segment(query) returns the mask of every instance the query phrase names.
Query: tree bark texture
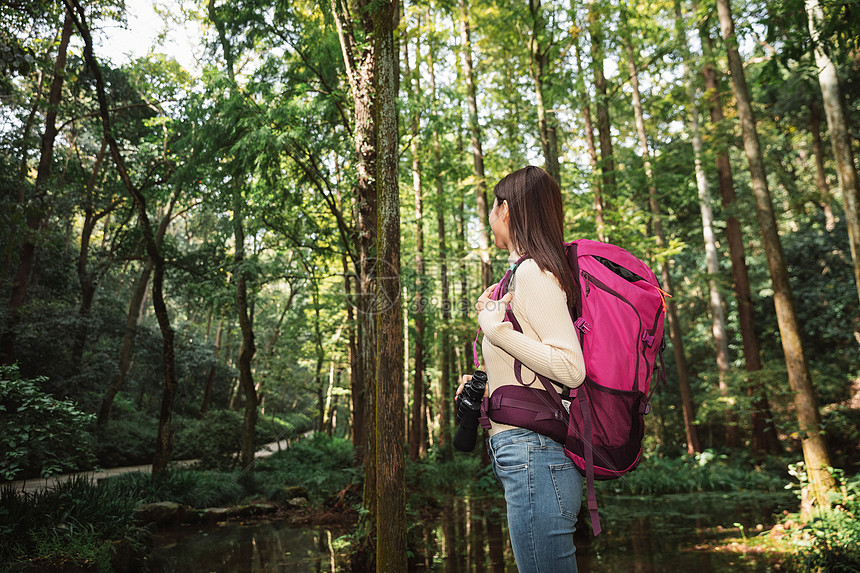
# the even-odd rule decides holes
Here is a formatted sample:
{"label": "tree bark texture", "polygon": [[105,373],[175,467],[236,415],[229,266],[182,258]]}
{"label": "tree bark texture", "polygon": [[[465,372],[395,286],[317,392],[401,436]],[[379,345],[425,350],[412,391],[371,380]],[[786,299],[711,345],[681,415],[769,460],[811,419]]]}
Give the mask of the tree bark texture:
{"label": "tree bark texture", "polygon": [[842,192],[845,217],[848,230],[850,249],[854,265],[855,285],[860,299],[860,183],[858,179],[841,89],[835,67],[828,54],[820,34],[824,21],[824,13],[819,0],[805,0],[810,35],[813,41],[815,60],[818,70],[818,76],[830,137],[840,190]]}
{"label": "tree bark texture", "polygon": [[375,89],[377,108],[377,200],[379,207],[377,250],[379,257],[377,269],[377,319],[378,323],[376,441],[376,495],[377,535],[376,569],[380,572],[405,571],[407,567],[405,473],[404,446],[405,434],[404,419],[403,340],[400,286],[400,207],[398,181],[398,121],[397,108],[399,68],[394,33],[398,6],[396,2],[384,2],[373,6],[374,39],[377,61]]}
{"label": "tree bark texture", "polygon": [[[366,500],[374,497],[375,470],[373,466],[375,458],[374,442],[375,430],[372,425],[375,409],[376,332],[373,311],[375,300],[375,272],[377,209],[376,184],[376,105],[374,91],[375,57],[375,44],[372,40],[373,24],[367,2],[362,0],[354,20],[341,0],[331,0],[333,14],[343,54],[344,62],[353,102],[353,135],[356,158],[357,177],[353,193],[356,198],[356,229],[358,258],[356,304],[357,327],[356,346],[356,360],[353,366],[355,383],[352,392],[353,403],[356,413],[354,419],[356,426],[353,430],[357,463],[364,463]],[[357,25],[368,40],[357,44],[353,30]]]}
{"label": "tree bark texture", "polygon": [[790,285],[765,172],[752,108],[741,59],[738,50],[729,0],[716,0],[722,36],[726,46],[731,77],[751,179],[763,244],[768,262],[774,294],[774,301],[784,355],[798,420],[806,469],[810,482],[813,500],[822,506],[828,506],[827,493],[835,489],[835,480],[827,469],[831,465],[825,441],[821,431],[821,422],[811,378],[801,342],[800,327],[795,310],[792,290]]}

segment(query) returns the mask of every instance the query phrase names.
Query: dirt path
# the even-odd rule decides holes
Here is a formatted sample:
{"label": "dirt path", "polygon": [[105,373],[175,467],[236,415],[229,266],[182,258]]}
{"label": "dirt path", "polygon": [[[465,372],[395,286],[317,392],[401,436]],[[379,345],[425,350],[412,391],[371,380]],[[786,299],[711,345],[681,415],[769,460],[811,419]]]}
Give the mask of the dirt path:
{"label": "dirt path", "polygon": [[[97,481],[105,478],[132,472],[150,473],[152,468],[151,464],[144,465],[109,468],[96,471],[91,471],[63,474],[47,478],[34,478],[26,480],[18,480],[9,482],[15,490],[31,493],[54,487],[59,484],[63,483],[76,476],[85,476]],[[264,446],[255,453],[255,459],[267,457],[278,451],[287,447],[289,441],[283,441],[270,443]],[[184,466],[193,464],[196,460],[185,460],[172,463]]]}

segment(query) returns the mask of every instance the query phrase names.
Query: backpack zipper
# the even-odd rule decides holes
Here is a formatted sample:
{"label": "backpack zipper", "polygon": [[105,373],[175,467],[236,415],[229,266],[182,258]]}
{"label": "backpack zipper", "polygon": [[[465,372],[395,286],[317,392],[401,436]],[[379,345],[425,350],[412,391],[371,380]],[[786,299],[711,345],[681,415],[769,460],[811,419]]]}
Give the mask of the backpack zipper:
{"label": "backpack zipper", "polygon": [[639,323],[637,341],[636,362],[631,390],[636,390],[639,364],[639,353],[638,349],[641,341],[641,334],[643,330],[642,323],[642,319],[634,305],[618,292],[614,290],[586,271],[582,269],[580,273],[586,280],[586,296],[588,296],[590,283],[592,283],[597,287],[622,301],[630,307],[636,315]]}

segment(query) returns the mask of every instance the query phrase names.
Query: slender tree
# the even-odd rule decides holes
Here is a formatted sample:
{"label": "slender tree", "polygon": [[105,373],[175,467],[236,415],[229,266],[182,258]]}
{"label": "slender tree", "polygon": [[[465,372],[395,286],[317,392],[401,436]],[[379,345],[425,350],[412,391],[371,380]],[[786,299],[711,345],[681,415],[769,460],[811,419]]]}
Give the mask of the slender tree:
{"label": "slender tree", "polygon": [[[821,431],[821,421],[807,361],[803,350],[798,322],[781,243],[774,214],[754,118],[742,62],[738,49],[729,0],[716,0],[722,36],[726,45],[729,67],[751,180],[763,243],[770,271],[779,330],[800,431],[803,454],[811,488],[811,500],[818,505],[828,506],[827,493],[835,489],[835,481],[829,470],[831,464],[825,441]],[[808,513],[812,507],[805,507],[803,512]]]}
{"label": "slender tree", "polygon": [[[733,287],[737,303],[744,358],[745,371],[752,374],[763,369],[759,339],[755,327],[756,321],[740,220],[736,214],[737,206],[733,175],[725,137],[716,137],[714,154],[723,211],[727,214],[725,231],[732,267]],[[756,376],[747,376],[747,392],[752,401],[752,446],[754,451],[776,453],[781,451],[767,396],[763,385]],[[714,54],[714,41],[707,29],[706,22],[702,22],[698,29],[703,54],[702,69],[711,124],[718,134],[722,132],[721,126],[725,123]]]}
{"label": "slender tree", "polygon": [[155,477],[161,475],[166,471],[168,462],[171,458],[173,441],[172,428],[173,407],[178,384],[175,367],[174,335],[163,294],[165,261],[157,242],[147,210],[146,199],[140,190],[131,179],[120,149],[113,135],[110,111],[108,107],[105,86],[100,67],[93,53],[93,42],[85,12],[78,0],[64,0],[67,9],[84,41],[84,58],[95,79],[96,92],[104,137],[107,142],[116,167],[124,186],[135,202],[147,252],[153,263],[153,284],[152,288],[153,304],[163,341],[163,392],[152,472]]}
{"label": "slender tree", "polygon": [[545,9],[541,4],[541,0],[528,0],[529,13],[532,21],[531,33],[528,40],[528,46],[530,58],[530,70],[535,90],[539,137],[545,161],[545,166],[548,173],[561,185],[561,179],[558,152],[557,132],[550,97],[549,83],[551,62],[549,54],[553,46],[551,35],[547,28]]}
{"label": "slender tree", "polygon": [[[729,388],[726,380],[729,370],[729,351],[723,307],[723,299],[718,285],[719,267],[718,253],[713,222],[714,218],[710,188],[702,160],[704,146],[699,126],[698,108],[695,88],[689,62],[690,56],[686,38],[686,28],[684,24],[680,0],[675,0],[676,34],[678,45],[681,51],[684,80],[687,89],[689,126],[694,156],[694,165],[701,217],[708,276],[709,302],[712,324],[712,333],[716,350],[720,393],[724,398],[729,398]],[[731,409],[727,412],[725,432],[726,446],[737,447],[739,443],[739,434],[737,424],[737,418]]]}
{"label": "slender tree", "polygon": [[467,91],[467,102],[474,168],[474,186],[477,209],[477,217],[480,222],[479,243],[481,262],[481,285],[485,290],[492,282],[492,267],[490,261],[490,240],[488,228],[484,223],[487,219],[489,211],[485,189],[486,183],[480,125],[478,119],[476,92],[476,83],[472,60],[471,33],[470,17],[468,8],[467,0],[460,0],[460,33],[463,67],[463,73]]}
{"label": "slender tree", "polygon": [[41,140],[41,151],[36,176],[34,197],[26,218],[27,229],[18,259],[18,263],[8,308],[8,316],[5,327],[0,335],[0,363],[9,365],[15,363],[15,348],[16,332],[20,309],[26,300],[30,278],[32,274],[36,255],[37,234],[41,232],[46,205],[43,204],[52,170],[54,147],[58,132],[56,123],[58,110],[61,101],[67,58],[67,50],[73,30],[73,21],[70,11],[66,8],[57,56],[54,62],[54,69],[45,118],[45,127]]}
{"label": "slender tree", "polygon": [[[241,453],[241,462],[245,476],[253,467],[255,448],[255,430],[258,417],[258,398],[253,377],[252,363],[256,350],[254,331],[249,308],[248,277],[245,240],[245,206],[246,200],[242,191],[241,177],[234,177],[231,184],[232,222],[234,243],[233,270],[236,286],[236,309],[242,337],[238,355],[239,385],[245,399]],[[214,0],[209,0],[208,5],[209,16],[218,31],[218,38],[225,60],[227,74],[229,81],[228,98],[234,97],[238,91],[235,73],[235,54],[227,37],[225,21],[221,13],[221,9],[216,8]]]}
{"label": "slender tree", "polygon": [[826,174],[824,159],[824,153],[821,135],[821,110],[817,98],[811,97],[809,104],[809,126],[812,137],[812,146],[816,169],[816,186],[819,192],[822,209],[825,215],[825,227],[827,231],[833,231],[836,225],[835,216],[831,204],[832,200]]}
{"label": "slender tree", "polygon": [[600,167],[603,176],[601,192],[603,211],[608,208],[616,193],[616,173],[612,139],[609,106],[608,83],[605,75],[604,64],[604,37],[601,7],[593,0],[588,1],[588,23],[591,42],[591,54],[594,77],[595,93],[595,106],[600,154]]}
{"label": "slender tree", "polygon": [[426,431],[426,421],[424,417],[425,385],[425,327],[426,299],[424,281],[425,270],[424,251],[424,232],[423,219],[424,215],[421,164],[419,149],[419,119],[418,115],[420,87],[419,83],[420,71],[418,66],[420,45],[416,37],[416,66],[413,75],[410,69],[408,43],[404,41],[403,50],[404,76],[408,80],[413,103],[410,120],[410,150],[412,157],[411,165],[416,225],[416,284],[414,376],[412,386],[412,400],[408,442],[410,459],[416,461],[419,457],[424,442],[423,436]]}
{"label": "slender tree", "polygon": [[821,37],[821,30],[824,24],[824,13],[819,0],[805,0],[810,35],[813,41],[815,61],[818,68],[818,76],[838,178],[839,186],[842,193],[845,217],[848,230],[850,249],[854,265],[855,285],[860,299],[860,183],[858,179],[847,121],[844,110],[844,103],[835,66],[827,52],[826,46]]}
{"label": "slender tree", "polygon": [[598,157],[594,137],[594,132],[591,114],[591,100],[585,85],[580,44],[579,45],[580,30],[576,28],[576,33],[573,41],[577,71],[577,83],[584,124],[584,130],[591,170],[590,178],[592,191],[594,198],[594,208],[596,229],[598,240],[607,241],[605,229],[606,225],[604,218],[604,202],[601,187],[601,179],[598,175]]}

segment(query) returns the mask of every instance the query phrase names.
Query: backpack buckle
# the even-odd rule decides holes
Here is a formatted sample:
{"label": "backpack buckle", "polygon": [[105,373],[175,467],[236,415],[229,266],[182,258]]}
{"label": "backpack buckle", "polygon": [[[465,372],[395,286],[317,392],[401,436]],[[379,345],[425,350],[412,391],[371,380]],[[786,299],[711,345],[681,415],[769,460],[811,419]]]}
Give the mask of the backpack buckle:
{"label": "backpack buckle", "polygon": [[650,413],[651,409],[650,403],[640,403],[639,409],[639,413],[642,415],[646,415]]}
{"label": "backpack buckle", "polygon": [[651,333],[647,332],[643,332],[642,340],[645,345],[645,346],[650,347],[653,345],[655,339],[655,335]]}
{"label": "backpack buckle", "polygon": [[574,326],[579,329],[583,332],[590,332],[591,326],[583,317],[579,317],[574,323]]}

